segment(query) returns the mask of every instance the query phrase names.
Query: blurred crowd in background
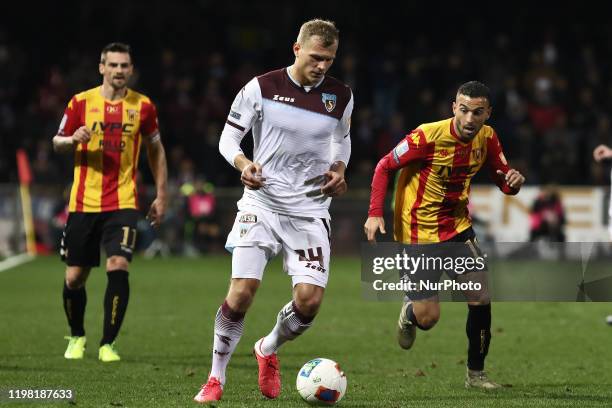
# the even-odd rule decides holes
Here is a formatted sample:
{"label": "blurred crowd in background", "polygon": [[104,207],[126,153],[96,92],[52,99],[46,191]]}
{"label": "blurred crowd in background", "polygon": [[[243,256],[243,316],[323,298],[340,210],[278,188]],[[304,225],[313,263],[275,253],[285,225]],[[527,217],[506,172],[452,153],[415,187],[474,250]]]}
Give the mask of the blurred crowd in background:
{"label": "blurred crowd in background", "polygon": [[[496,129],[510,162],[526,176],[528,184],[605,185],[609,182],[608,168],[593,163],[591,152],[597,144],[610,142],[612,113],[612,26],[593,13],[588,20],[564,8],[511,10],[482,6],[480,10],[430,10],[414,5],[336,2],[311,8],[291,2],[225,2],[202,1],[169,3],[158,0],[111,5],[94,2],[72,2],[31,15],[30,25],[37,27],[37,36],[28,35],[19,18],[5,19],[0,27],[0,183],[16,181],[15,150],[21,146],[29,152],[36,184],[70,185],[72,177],[72,159],[53,153],[51,142],[71,95],[102,83],[97,67],[100,48],[112,41],[131,43],[136,73],[131,87],[150,96],[157,106],[163,139],[168,158],[170,180],[176,192],[210,192],[219,187],[239,187],[239,176],[218,153],[218,140],[234,96],[251,77],[292,64],[291,46],[303,21],[315,17],[332,18],[340,30],[340,49],[330,73],[353,87],[355,106],[352,122],[352,156],[347,175],[350,188],[368,188],[376,162],[418,124],[450,117],[456,87],[469,80],[478,79],[492,88],[493,115],[489,122]],[[141,165],[145,184],[151,181],[146,166]],[[250,136],[242,143],[249,152]]]}

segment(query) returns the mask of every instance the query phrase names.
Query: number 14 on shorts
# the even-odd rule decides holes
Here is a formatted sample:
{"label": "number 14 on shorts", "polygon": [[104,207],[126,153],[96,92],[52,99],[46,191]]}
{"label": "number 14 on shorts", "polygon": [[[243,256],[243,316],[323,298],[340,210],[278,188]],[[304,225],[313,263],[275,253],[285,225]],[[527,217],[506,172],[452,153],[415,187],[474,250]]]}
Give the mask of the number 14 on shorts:
{"label": "number 14 on shorts", "polygon": [[[299,260],[306,262],[305,267],[325,273],[326,271],[323,265],[324,265],[323,252],[321,247],[317,247],[315,248],[309,248],[306,250],[300,249],[295,251],[299,256]],[[314,262],[318,262],[319,265],[315,265]]]}

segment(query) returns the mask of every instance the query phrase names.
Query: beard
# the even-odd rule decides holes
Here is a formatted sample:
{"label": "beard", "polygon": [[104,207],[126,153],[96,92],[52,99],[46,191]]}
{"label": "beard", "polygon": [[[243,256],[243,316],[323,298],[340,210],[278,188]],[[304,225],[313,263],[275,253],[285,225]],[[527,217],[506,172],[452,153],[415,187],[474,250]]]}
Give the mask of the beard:
{"label": "beard", "polygon": [[113,78],[110,83],[114,90],[120,90],[124,89],[127,85],[127,79],[125,78]]}

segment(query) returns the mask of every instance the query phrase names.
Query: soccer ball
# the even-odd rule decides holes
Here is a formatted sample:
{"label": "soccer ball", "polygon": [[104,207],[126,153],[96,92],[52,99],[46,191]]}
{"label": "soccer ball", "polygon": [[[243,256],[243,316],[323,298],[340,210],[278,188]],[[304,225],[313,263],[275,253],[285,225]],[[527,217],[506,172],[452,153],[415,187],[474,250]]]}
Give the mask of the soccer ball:
{"label": "soccer ball", "polygon": [[303,399],[310,404],[315,405],[333,405],[341,400],[346,391],[347,383],[346,376],[335,361],[323,358],[316,358],[308,362],[299,370],[296,381],[296,386],[297,390]]}

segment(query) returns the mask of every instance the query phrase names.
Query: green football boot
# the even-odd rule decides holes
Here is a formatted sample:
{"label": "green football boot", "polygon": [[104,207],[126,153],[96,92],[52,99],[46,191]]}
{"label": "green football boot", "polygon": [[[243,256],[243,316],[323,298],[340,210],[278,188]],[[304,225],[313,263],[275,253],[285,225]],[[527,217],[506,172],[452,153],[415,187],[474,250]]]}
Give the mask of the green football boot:
{"label": "green football boot", "polygon": [[69,340],[69,342],[66,350],[64,356],[67,359],[83,359],[84,353],[86,346],[86,336],[64,336],[65,339]]}
{"label": "green football boot", "polygon": [[120,361],[120,357],[115,347],[115,343],[101,345],[99,349],[99,360],[103,362],[113,362]]}

